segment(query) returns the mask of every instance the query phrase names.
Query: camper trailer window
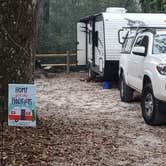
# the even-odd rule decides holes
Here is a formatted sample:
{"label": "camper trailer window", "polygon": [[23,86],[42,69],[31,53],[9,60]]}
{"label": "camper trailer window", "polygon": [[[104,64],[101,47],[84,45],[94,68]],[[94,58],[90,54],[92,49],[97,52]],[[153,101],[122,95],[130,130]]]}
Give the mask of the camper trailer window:
{"label": "camper trailer window", "polygon": [[154,41],[153,50],[153,54],[159,54],[166,53],[166,34],[159,34],[161,35],[156,35]]}

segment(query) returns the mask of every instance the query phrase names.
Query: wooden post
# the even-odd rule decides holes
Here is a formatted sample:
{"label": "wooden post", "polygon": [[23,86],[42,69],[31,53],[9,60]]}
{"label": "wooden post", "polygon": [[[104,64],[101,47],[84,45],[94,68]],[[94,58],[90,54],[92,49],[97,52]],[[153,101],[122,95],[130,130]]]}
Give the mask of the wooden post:
{"label": "wooden post", "polygon": [[70,55],[69,51],[67,51],[66,62],[67,66],[66,67],[66,73],[69,74],[70,72]]}

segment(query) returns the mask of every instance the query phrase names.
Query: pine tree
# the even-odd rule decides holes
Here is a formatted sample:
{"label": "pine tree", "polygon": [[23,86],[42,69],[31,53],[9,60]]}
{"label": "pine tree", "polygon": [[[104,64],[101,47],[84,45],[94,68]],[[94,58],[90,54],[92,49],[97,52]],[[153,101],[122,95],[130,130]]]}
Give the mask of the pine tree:
{"label": "pine tree", "polygon": [[140,3],[142,7],[143,12],[165,12],[166,10],[166,0],[140,0]]}

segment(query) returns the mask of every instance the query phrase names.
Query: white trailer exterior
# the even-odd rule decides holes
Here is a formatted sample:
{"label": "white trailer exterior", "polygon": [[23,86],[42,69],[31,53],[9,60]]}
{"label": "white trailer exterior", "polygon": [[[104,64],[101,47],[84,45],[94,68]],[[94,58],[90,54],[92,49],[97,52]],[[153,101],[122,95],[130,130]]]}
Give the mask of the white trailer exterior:
{"label": "white trailer exterior", "polygon": [[[107,11],[99,14],[83,18],[77,25],[77,57],[78,65],[87,65],[92,72],[101,76],[106,80],[113,81],[118,81],[118,75],[119,61],[121,54],[121,45],[119,44],[118,35],[119,30],[123,27],[130,26],[131,22],[133,22],[129,20],[141,21],[151,25],[152,26],[157,26],[162,25],[166,23],[166,14],[138,13],[126,13],[124,8],[110,8]],[[162,21],[165,20],[165,22]]]}

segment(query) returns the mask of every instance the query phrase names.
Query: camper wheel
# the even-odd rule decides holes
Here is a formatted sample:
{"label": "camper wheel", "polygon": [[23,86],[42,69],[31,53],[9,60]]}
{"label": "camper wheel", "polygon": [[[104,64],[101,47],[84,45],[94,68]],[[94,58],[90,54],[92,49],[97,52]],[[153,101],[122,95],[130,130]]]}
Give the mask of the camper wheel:
{"label": "camper wheel", "polygon": [[121,101],[126,102],[130,102],[132,100],[133,96],[133,89],[129,87],[126,83],[125,78],[123,72],[120,77],[120,93]]}
{"label": "camper wheel", "polygon": [[91,66],[89,64],[88,71],[88,81],[94,80],[96,77],[96,73],[93,71],[92,70]]}

